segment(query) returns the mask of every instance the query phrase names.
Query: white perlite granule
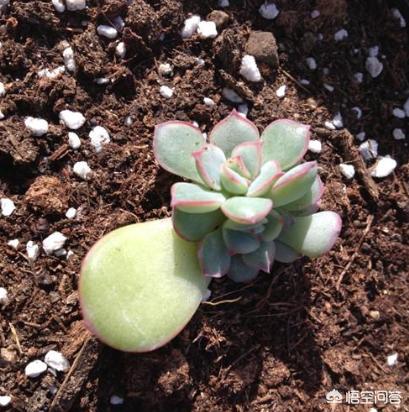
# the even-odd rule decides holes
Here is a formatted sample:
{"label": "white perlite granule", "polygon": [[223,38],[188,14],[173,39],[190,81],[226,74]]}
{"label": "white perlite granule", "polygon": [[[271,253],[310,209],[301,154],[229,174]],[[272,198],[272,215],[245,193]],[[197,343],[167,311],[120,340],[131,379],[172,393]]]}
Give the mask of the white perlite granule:
{"label": "white perlite granule", "polygon": [[33,135],[38,137],[43,135],[47,133],[48,131],[48,123],[46,120],[39,118],[27,117],[24,122],[24,123],[26,127],[31,133]]}
{"label": "white perlite granule", "polygon": [[274,19],[278,16],[279,12],[278,8],[277,7],[274,3],[268,3],[266,2],[260,6],[259,11],[260,15],[264,18],[269,20],[273,20]]}
{"label": "white perlite granule", "polygon": [[262,78],[255,59],[254,56],[248,55],[244,55],[241,62],[240,73],[241,75],[249,81],[254,82],[259,82]]}
{"label": "white perlite granule", "polygon": [[63,247],[67,239],[66,235],[65,237],[61,232],[56,231],[43,240],[42,244],[43,248],[47,255],[50,255]]}
{"label": "white perlite granule", "polygon": [[165,85],[164,85],[162,86],[161,86],[159,91],[162,97],[169,98],[173,97],[174,89],[169,87]]}
{"label": "white perlite granule", "polygon": [[85,180],[91,179],[90,178],[92,174],[92,171],[86,161],[79,161],[74,164],[73,168],[73,172],[79,177]]}
{"label": "white perlite granule", "polygon": [[86,0],[66,0],[66,5],[68,10],[71,11],[77,11],[82,10],[86,8]]}
{"label": "white perlite granule", "polygon": [[104,145],[108,144],[110,141],[110,136],[108,131],[103,127],[99,126],[96,126],[90,131],[89,136],[91,144],[94,148],[97,153],[101,151]]}
{"label": "white perlite granule", "polygon": [[69,132],[68,135],[68,143],[70,147],[74,150],[77,150],[81,145],[81,141],[78,135],[77,134],[73,132]]}
{"label": "white perlite granule", "polygon": [[1,198],[0,201],[0,216],[4,216],[7,217],[11,215],[14,211],[16,208],[14,203],[11,199],[7,198]]}
{"label": "white perlite granule", "polygon": [[197,32],[202,39],[213,38],[215,38],[218,34],[215,22],[211,21],[200,21],[197,28]]}
{"label": "white perlite granule", "polygon": [[228,100],[233,103],[242,103],[243,101],[243,100],[234,90],[227,87],[224,87],[222,90],[222,95]]}
{"label": "white perlite granule", "polygon": [[181,35],[183,38],[187,38],[192,37],[194,33],[196,33],[199,24],[201,20],[200,16],[196,15],[194,15],[184,21],[184,26],[182,30]]}
{"label": "white perlite granule", "polygon": [[70,365],[67,359],[60,352],[52,350],[50,350],[45,356],[44,360],[47,365],[51,368],[55,369],[56,371],[61,372],[66,371],[69,367]]}
{"label": "white perlite granule", "polygon": [[86,120],[82,113],[69,110],[64,110],[59,113],[60,124],[61,123],[71,130],[76,130],[83,126]]}
{"label": "white perlite granule", "polygon": [[368,72],[371,76],[373,78],[375,78],[379,76],[383,70],[383,63],[381,63],[377,57],[368,57],[366,60],[365,67]]}
{"label": "white perlite granule", "polygon": [[97,26],[97,33],[101,36],[105,37],[109,39],[114,39],[117,37],[118,33],[118,32],[114,27],[106,25],[101,25]]}
{"label": "white perlite granule", "polygon": [[344,177],[348,179],[352,179],[354,177],[355,173],[355,169],[353,165],[343,163],[339,165],[339,166],[341,173]]}
{"label": "white perlite granule", "polygon": [[40,360],[35,360],[31,362],[25,367],[25,375],[28,377],[33,378],[37,377],[43,373],[47,370],[47,364]]}

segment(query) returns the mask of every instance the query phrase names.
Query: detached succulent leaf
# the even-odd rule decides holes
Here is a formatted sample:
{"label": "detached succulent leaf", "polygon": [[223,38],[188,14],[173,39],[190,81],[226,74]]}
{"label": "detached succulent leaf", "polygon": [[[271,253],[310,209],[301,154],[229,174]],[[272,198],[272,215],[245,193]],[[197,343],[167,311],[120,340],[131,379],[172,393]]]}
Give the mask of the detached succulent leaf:
{"label": "detached succulent leaf", "polygon": [[270,199],[260,198],[236,197],[231,197],[222,206],[223,213],[230,219],[238,223],[245,224],[253,224],[261,222],[268,214],[272,210],[273,203]]}
{"label": "detached succulent leaf", "polygon": [[242,194],[244,195],[247,191],[249,183],[247,179],[243,177],[238,173],[230,168],[226,163],[221,168],[221,173],[220,177],[222,186],[226,191],[232,194],[236,194],[238,195]]}
{"label": "detached succulent leaf", "polygon": [[301,254],[300,254],[295,250],[289,246],[276,240],[274,243],[275,243],[275,260],[276,260],[281,263],[291,263],[301,257]]}
{"label": "detached succulent leaf", "polygon": [[104,342],[117,349],[132,352],[142,352],[151,351],[167,343],[181,331],[196,311],[207,289],[209,281],[201,273],[198,262],[196,244],[184,240],[175,235],[170,218],[125,226],[106,235],[93,246],[83,261],[79,283],[79,290],[81,309],[86,326]]}
{"label": "detached succulent leaf", "polygon": [[195,184],[180,182],[181,183],[176,183],[172,186],[171,191],[172,198],[171,205],[172,207],[187,213],[204,213],[213,211],[219,209],[226,199],[221,193],[214,192],[206,189],[201,186]]}
{"label": "detached succulent leaf", "polygon": [[227,248],[230,255],[243,254],[253,252],[258,249],[260,245],[260,241],[254,236],[248,232],[232,230],[225,227],[223,227],[223,238]]}
{"label": "detached succulent leaf", "polygon": [[242,283],[249,282],[255,279],[259,271],[257,268],[249,266],[243,261],[242,256],[238,255],[231,258],[231,263],[230,268],[228,272],[228,277],[235,282]]}
{"label": "detached succulent leaf", "polygon": [[209,188],[219,191],[221,188],[220,176],[221,166],[225,163],[226,159],[223,151],[219,147],[209,144],[205,144],[199,151],[193,152],[193,156],[195,160],[196,164],[197,170],[201,178]]}
{"label": "detached succulent leaf", "polygon": [[196,168],[195,160],[192,156],[192,153],[200,149],[205,143],[205,139],[200,130],[187,122],[175,121],[170,121],[157,125],[155,128],[153,143],[155,158],[164,169],[176,175],[187,178],[202,184],[202,181]]}
{"label": "detached succulent leaf", "polygon": [[225,275],[229,269],[231,259],[223,239],[221,227],[211,233],[207,234],[199,246],[198,255],[200,265],[203,275],[210,277],[221,277]]}
{"label": "detached succulent leaf", "polygon": [[261,140],[254,140],[256,141],[242,143],[235,147],[232,152],[232,157],[240,157],[243,161],[246,168],[250,173],[250,178],[254,179],[259,173],[262,165],[262,146],[263,144]]}
{"label": "detached succulent leaf", "polygon": [[273,184],[277,179],[283,175],[280,168],[279,164],[275,161],[269,161],[262,166],[259,175],[255,179],[250,185],[247,192],[247,197],[260,197],[266,194],[271,188]]}
{"label": "detached succulent leaf", "polygon": [[294,223],[283,231],[278,238],[279,241],[289,246],[298,252],[311,258],[319,256],[327,252],[331,249],[339,235],[342,225],[340,217],[337,213],[330,211],[324,211],[308,216],[294,218]]}
{"label": "detached succulent leaf", "polygon": [[304,195],[295,201],[290,203],[283,206],[283,209],[290,211],[302,211],[318,203],[322,195],[324,190],[324,186],[319,176],[317,175],[313,183],[309,189],[308,189]]}
{"label": "detached succulent leaf", "polygon": [[317,175],[317,162],[306,162],[293,168],[278,179],[274,184],[270,193],[270,196],[274,203],[275,207],[279,207],[292,202],[302,197],[311,187]]}
{"label": "detached succulent leaf", "polygon": [[268,216],[267,217],[267,222],[264,226],[264,230],[262,234],[262,239],[265,241],[271,241],[277,238],[281,232],[284,226],[284,219],[280,214],[273,210],[272,210]]}
{"label": "detached succulent leaf", "polygon": [[204,238],[204,236],[216,229],[226,219],[220,209],[206,213],[197,213],[193,214],[184,212],[175,208],[174,207],[172,215],[173,226],[177,234],[183,239],[194,242],[198,241]]}
{"label": "detached succulent leaf", "polygon": [[294,121],[286,119],[282,119],[273,122],[265,129],[261,136],[261,140],[263,141],[263,156],[264,162],[271,160],[278,161],[282,169],[286,170],[299,162],[303,157],[307,150],[310,137],[310,127]]}
{"label": "detached succulent leaf", "polygon": [[210,134],[209,139],[211,143],[221,148],[225,152],[226,157],[230,157],[232,150],[241,143],[246,142],[254,141],[260,138],[258,130],[253,123],[241,115],[234,109],[229,115],[215,126]]}
{"label": "detached succulent leaf", "polygon": [[268,273],[271,269],[271,267],[274,261],[275,251],[275,242],[262,242],[258,249],[251,253],[245,254],[243,256],[243,262],[249,266]]}

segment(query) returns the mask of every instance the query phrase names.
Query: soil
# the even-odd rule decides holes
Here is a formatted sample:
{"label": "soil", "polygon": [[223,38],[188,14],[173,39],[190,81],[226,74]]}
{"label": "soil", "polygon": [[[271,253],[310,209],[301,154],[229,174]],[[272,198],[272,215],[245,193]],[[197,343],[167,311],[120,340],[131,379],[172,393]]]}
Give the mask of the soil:
{"label": "soil", "polygon": [[[0,121],[0,197],[11,197],[18,207],[11,217],[0,218],[0,286],[8,289],[10,303],[0,311],[0,395],[12,395],[12,404],[4,410],[29,411],[275,411],[334,411],[324,400],[329,390],[400,390],[403,398],[400,408],[378,403],[378,411],[409,410],[409,280],[408,276],[409,172],[407,141],[391,138],[394,127],[408,128],[406,122],[391,115],[393,107],[402,107],[408,92],[409,45],[407,32],[401,28],[385,1],[307,0],[303,1],[277,0],[280,15],[273,21],[263,19],[258,12],[261,0],[231,1],[224,30],[216,40],[182,39],[179,33],[185,19],[193,12],[204,17],[217,8],[217,1],[137,0],[89,0],[86,11],[56,13],[50,1],[13,1],[0,22],[0,78],[8,92],[0,101],[6,119]],[[168,345],[152,353],[135,355],[117,352],[98,343],[82,326],[76,287],[81,260],[91,245],[108,231],[124,225],[169,215],[169,187],[177,179],[159,168],[154,160],[151,144],[154,125],[168,119],[197,121],[204,133],[231,111],[233,105],[222,97],[221,90],[227,83],[248,100],[249,116],[261,129],[277,118],[286,117],[312,125],[312,137],[323,142],[323,152],[306,156],[319,161],[326,190],[322,207],[342,214],[343,230],[333,250],[317,260],[302,259],[291,265],[275,264],[271,274],[261,274],[251,284],[235,284],[226,279],[212,281],[210,301],[202,305],[188,326]],[[279,69],[260,64],[264,81],[256,85],[243,81],[237,71],[237,61],[252,30],[274,32],[279,48]],[[360,142],[350,136],[363,130],[379,143],[379,153],[391,155],[399,164],[392,176],[373,181],[355,149]],[[30,239],[39,242],[57,229],[67,236],[67,248],[75,253],[69,258],[41,255],[33,264],[26,259],[25,246]],[[73,366],[68,373],[47,373],[35,379],[26,378],[23,367],[31,360],[42,358],[49,349],[61,350]],[[83,144],[77,152],[67,145],[67,130],[58,122],[58,113],[66,108],[82,112],[88,121],[78,132]],[[115,42],[96,35],[96,25],[110,22],[120,14],[127,24],[120,35],[128,48],[124,61],[115,56]],[[78,68],[76,75],[64,74],[54,79],[38,78],[37,71],[62,65],[63,40],[73,47]],[[384,69],[379,77],[371,80],[364,67],[368,47],[379,45]],[[88,132],[94,124],[108,128],[112,141],[97,155],[89,143]],[[22,123],[27,115],[48,119],[50,132],[41,137],[32,137]],[[85,159],[95,174],[86,182],[73,175],[73,163]],[[347,131],[327,131],[322,125],[341,109]],[[359,173],[349,182],[339,173],[338,163],[354,161]],[[158,75],[158,64],[167,62],[173,66],[174,75],[168,78]],[[167,100],[158,93],[162,83],[176,88],[173,97]],[[337,405],[336,410],[368,411],[371,405]],[[343,42],[334,42],[333,33],[344,26],[350,35]],[[320,67],[311,72],[304,63],[307,56],[314,56]],[[386,364],[387,356],[397,351],[399,361],[392,368]],[[77,207],[77,217],[71,221],[64,216],[67,207]],[[112,394],[125,398],[122,406],[109,405]],[[287,85],[286,97],[279,99],[274,92],[283,84]],[[363,84],[354,83],[353,73],[364,72]],[[17,251],[6,244],[15,237],[21,241]],[[351,107],[360,106],[364,115],[358,121]],[[215,99],[214,108],[202,104],[205,96]],[[109,83],[99,86],[94,79],[108,77]],[[322,15],[313,20],[309,13],[318,8]],[[336,87],[332,93],[323,88],[323,82]],[[299,79],[310,79],[310,85],[300,84]],[[124,123],[130,115],[131,125]]]}

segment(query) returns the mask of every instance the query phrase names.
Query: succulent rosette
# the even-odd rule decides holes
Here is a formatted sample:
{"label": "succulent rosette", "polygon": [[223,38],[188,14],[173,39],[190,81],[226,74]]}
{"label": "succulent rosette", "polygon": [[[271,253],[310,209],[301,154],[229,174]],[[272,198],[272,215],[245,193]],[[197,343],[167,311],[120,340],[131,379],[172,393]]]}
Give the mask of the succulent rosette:
{"label": "succulent rosette", "polygon": [[154,141],[155,158],[165,170],[191,181],[174,183],[171,190],[172,217],[174,230],[183,239],[193,242],[199,242],[197,253],[203,275],[211,277],[221,277],[225,275],[237,282],[245,282],[254,279],[260,270],[269,272],[274,261],[290,263],[302,256],[317,257],[331,249],[341,230],[341,218],[333,211],[318,211],[324,187],[318,173],[317,162],[303,162],[310,138],[309,126],[291,120],[283,119],[272,122],[261,134],[253,123],[233,110],[229,116],[217,124],[210,133],[208,142],[198,127],[186,122],[170,121],[160,124],[155,128]]}

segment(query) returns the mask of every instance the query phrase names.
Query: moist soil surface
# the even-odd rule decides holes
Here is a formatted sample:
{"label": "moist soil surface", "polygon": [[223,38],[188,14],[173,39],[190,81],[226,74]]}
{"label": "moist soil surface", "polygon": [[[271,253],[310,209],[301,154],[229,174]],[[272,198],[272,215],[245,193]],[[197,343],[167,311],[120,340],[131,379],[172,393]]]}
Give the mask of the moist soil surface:
{"label": "moist soil surface", "polygon": [[[204,17],[218,8],[217,1],[137,0],[87,0],[87,10],[57,13],[50,1],[12,1],[0,20],[0,81],[6,85],[6,95],[0,99],[4,119],[0,121],[0,197],[12,198],[17,208],[10,217],[0,217],[0,286],[8,290],[10,304],[0,309],[0,395],[11,395],[12,402],[5,410],[28,411],[329,411],[335,409],[325,402],[325,394],[335,388],[344,394],[349,390],[401,390],[402,402],[398,408],[389,404],[336,405],[337,411],[367,411],[372,406],[384,411],[409,410],[409,368],[408,189],[409,173],[407,140],[393,140],[392,131],[396,127],[408,130],[406,121],[392,116],[393,107],[402,107],[408,96],[409,43],[407,33],[384,1],[276,1],[280,14],[272,21],[259,16],[260,0],[231,1],[224,15],[215,14],[222,22],[217,39],[180,38],[183,22],[191,13]],[[262,273],[250,284],[235,284],[226,278],[212,281],[212,294],[181,334],[163,348],[147,354],[125,354],[103,346],[82,325],[77,289],[81,260],[94,242],[111,230],[127,224],[170,216],[169,188],[178,179],[157,166],[151,149],[154,124],[170,119],[196,121],[204,133],[236,107],[221,94],[226,85],[239,93],[249,106],[248,117],[261,129],[275,119],[286,117],[312,125],[312,138],[322,142],[322,152],[305,156],[319,161],[321,175],[326,187],[321,209],[338,211],[344,221],[341,236],[329,254],[314,260],[304,258],[289,265],[275,264],[270,274]],[[279,68],[260,62],[263,81],[249,84],[238,72],[247,39],[252,31],[274,32],[278,46]],[[356,149],[361,142],[354,136],[361,131],[379,143],[379,154],[392,156],[399,165],[387,178],[372,180],[369,172],[374,161],[364,164]],[[72,365],[67,372],[47,372],[36,378],[27,378],[23,371],[28,362],[42,358],[51,349],[61,351]],[[71,256],[47,256],[43,250],[35,262],[27,260],[26,245],[29,240],[39,243],[56,230],[68,237],[65,247]],[[83,144],[77,151],[68,146],[68,129],[59,123],[58,113],[64,109],[79,110],[88,120],[77,132]],[[73,47],[77,70],[75,74],[66,72],[54,78],[39,77],[38,71],[63,65],[64,41]],[[87,135],[95,124],[107,128],[112,141],[96,154]],[[364,67],[369,48],[378,45],[383,72],[373,80]],[[96,25],[113,23],[118,15],[126,22],[115,41],[96,35]],[[49,122],[49,133],[36,138],[24,126],[25,116],[44,118]],[[74,162],[86,160],[94,173],[87,182],[72,173]],[[323,125],[341,111],[345,130],[328,130]],[[357,172],[353,179],[346,180],[337,166],[345,161],[355,165]],[[115,55],[116,43],[122,38],[128,48],[124,60]],[[175,88],[172,98],[164,98],[159,92],[160,84]],[[167,77],[159,74],[159,64],[170,63],[174,73]],[[341,42],[334,41],[334,33],[344,27],[349,36]],[[319,67],[310,71],[304,60],[312,55]],[[64,214],[69,207],[78,208],[77,217],[68,220]],[[123,405],[110,405],[112,394],[124,398]],[[398,356],[395,366],[388,366],[387,357],[396,352]],[[284,83],[288,87],[282,99],[275,92]],[[203,104],[203,97],[210,97],[217,103],[211,107]],[[6,242],[19,238],[19,247],[13,250]],[[356,72],[364,73],[362,84],[353,79]],[[363,110],[360,120],[351,108],[357,106]],[[321,15],[313,20],[309,14],[316,8]],[[324,84],[335,87],[332,93]]]}

